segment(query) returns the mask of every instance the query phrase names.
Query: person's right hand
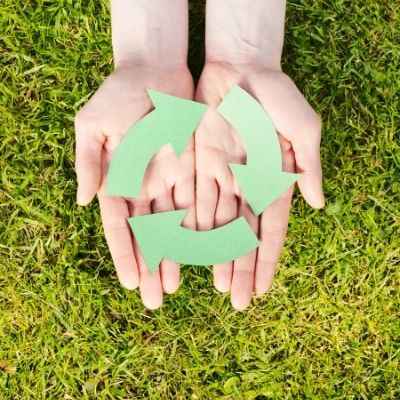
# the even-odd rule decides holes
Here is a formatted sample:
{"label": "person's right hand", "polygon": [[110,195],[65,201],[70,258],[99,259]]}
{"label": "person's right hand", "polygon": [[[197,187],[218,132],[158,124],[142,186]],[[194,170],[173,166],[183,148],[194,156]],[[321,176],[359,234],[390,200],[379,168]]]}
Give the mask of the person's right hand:
{"label": "person's right hand", "polygon": [[128,225],[127,219],[133,216],[184,208],[189,210],[184,225],[195,230],[194,199],[194,148],[192,139],[183,155],[178,159],[170,145],[164,146],[153,158],[147,169],[141,199],[129,199],[107,196],[104,192],[105,177],[112,154],[119,142],[130,126],[144,116],[153,107],[145,89],[151,89],[192,100],[194,89],[191,74],[186,67],[175,69],[162,69],[139,66],[126,66],[116,68],[89,101],[78,113],[75,120],[76,138],[76,169],[78,184],[77,202],[81,205],[87,205],[98,192],[102,220],[106,238],[120,282],[126,289],[135,289],[139,284],[143,304],[149,308],[159,308],[162,303],[163,292],[170,293],[175,292],[179,285],[179,264],[166,260],[162,261],[159,271],[153,277],[149,272]]}

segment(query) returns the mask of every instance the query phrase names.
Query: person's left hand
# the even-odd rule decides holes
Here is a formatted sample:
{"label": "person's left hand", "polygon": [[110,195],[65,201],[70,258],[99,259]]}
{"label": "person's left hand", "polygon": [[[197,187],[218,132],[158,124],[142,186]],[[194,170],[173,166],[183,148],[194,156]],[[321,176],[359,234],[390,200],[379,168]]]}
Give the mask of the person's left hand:
{"label": "person's left hand", "polygon": [[226,63],[210,62],[205,66],[197,88],[196,100],[212,106],[195,132],[196,188],[196,211],[197,229],[202,230],[213,229],[243,215],[258,235],[261,243],[258,249],[232,262],[214,266],[214,282],[217,289],[222,292],[231,291],[231,302],[236,309],[241,310],[247,307],[251,300],[253,291],[258,295],[265,293],[271,285],[281,250],[285,241],[293,187],[268,207],[259,219],[253,215],[230,171],[228,163],[244,163],[246,155],[239,138],[230,126],[215,110],[231,87],[238,84],[255,97],[266,109],[278,131],[281,147],[284,171],[303,173],[298,182],[303,196],[311,206],[319,208],[324,204],[321,181],[322,177],[319,155],[320,131],[320,119],[303,97],[289,77],[280,71],[270,70],[252,65],[231,65]]}

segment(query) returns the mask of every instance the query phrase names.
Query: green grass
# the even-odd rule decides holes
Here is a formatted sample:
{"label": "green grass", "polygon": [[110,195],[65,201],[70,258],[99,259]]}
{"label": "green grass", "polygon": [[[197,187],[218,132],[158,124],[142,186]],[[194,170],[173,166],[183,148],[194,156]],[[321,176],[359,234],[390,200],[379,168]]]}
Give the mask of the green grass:
{"label": "green grass", "polygon": [[[109,14],[106,1],[24,1],[3,0],[0,10],[0,332],[0,399],[399,399],[400,381],[399,163],[399,124],[400,13],[398,2],[365,0],[328,2],[299,0],[288,5],[284,67],[325,121],[322,147],[327,207],[320,211],[311,210],[297,194],[294,202],[287,242],[271,293],[257,300],[243,313],[232,311],[228,296],[214,292],[210,268],[184,267],[179,293],[166,297],[163,309],[151,312],[143,308],[138,293],[124,290],[118,284],[103,235],[97,203],[81,209],[74,204],[76,185],[73,167],[73,116],[112,69]],[[192,0],[190,65],[197,78],[203,63],[204,14],[200,3]]]}

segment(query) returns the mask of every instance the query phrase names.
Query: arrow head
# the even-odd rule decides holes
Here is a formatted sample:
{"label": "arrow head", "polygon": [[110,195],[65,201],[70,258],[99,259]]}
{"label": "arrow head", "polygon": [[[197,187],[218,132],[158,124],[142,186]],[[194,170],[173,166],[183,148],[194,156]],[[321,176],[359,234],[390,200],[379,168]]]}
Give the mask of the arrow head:
{"label": "arrow head", "polygon": [[170,233],[179,229],[184,218],[188,210],[175,210],[177,211],[162,212],[160,213],[134,217],[128,219],[129,224],[137,241],[147,265],[151,273],[154,274],[157,270],[161,261],[165,256],[171,244],[170,237],[174,237]]}
{"label": "arrow head", "polygon": [[289,173],[273,170],[260,170],[260,168],[252,168],[246,165],[234,164],[228,164],[239,185],[253,213],[257,216],[261,214],[269,205],[283,194],[299,178],[300,174]]}
{"label": "arrow head", "polygon": [[168,131],[168,142],[171,143],[177,156],[180,157],[184,151],[191,136],[201,120],[208,107],[204,104],[152,90],[147,90],[149,96],[155,108],[161,123],[164,125],[166,131]]}

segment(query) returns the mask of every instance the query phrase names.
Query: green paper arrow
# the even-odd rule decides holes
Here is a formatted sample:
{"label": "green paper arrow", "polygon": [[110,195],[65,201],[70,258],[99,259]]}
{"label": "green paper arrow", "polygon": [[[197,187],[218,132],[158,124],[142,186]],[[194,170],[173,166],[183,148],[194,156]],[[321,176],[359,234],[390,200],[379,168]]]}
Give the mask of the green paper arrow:
{"label": "green paper arrow", "polygon": [[221,227],[208,231],[193,231],[180,226],[187,212],[186,210],[173,211],[134,217],[128,219],[129,223],[149,269],[154,274],[157,270],[160,262],[164,258],[184,264],[203,265],[208,265],[222,263],[235,259],[248,253],[258,247],[259,241],[243,216]]}
{"label": "green paper arrow", "polygon": [[170,143],[178,157],[183,153],[192,134],[205,113],[207,106],[203,104],[151,90],[147,90],[155,109],[140,120],[129,129],[118,146],[112,158],[109,169],[107,179],[106,193],[110,195],[130,197],[139,197],[145,172],[148,164],[153,156],[163,145]]}
{"label": "green paper arrow", "polygon": [[278,137],[272,122],[264,108],[249,94],[238,86],[234,86],[216,109],[236,130],[242,138],[247,154],[247,160],[246,165],[231,164],[229,165],[248,203],[255,215],[261,214],[270,204],[284,193],[298,178],[299,174],[282,172],[282,156]]}

